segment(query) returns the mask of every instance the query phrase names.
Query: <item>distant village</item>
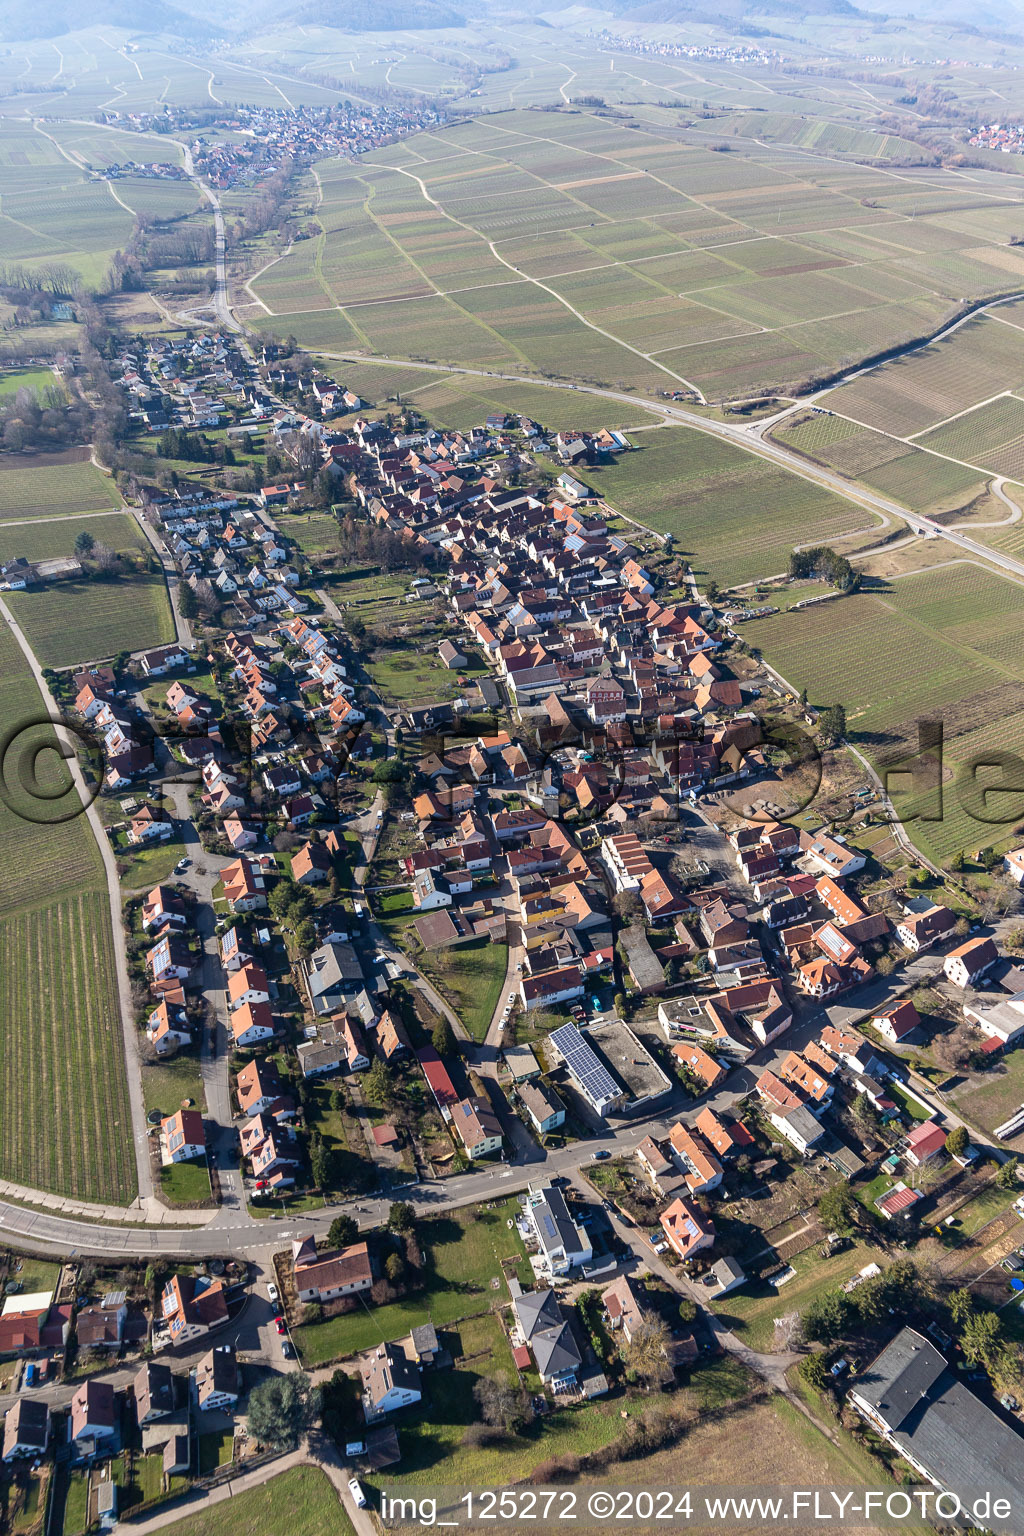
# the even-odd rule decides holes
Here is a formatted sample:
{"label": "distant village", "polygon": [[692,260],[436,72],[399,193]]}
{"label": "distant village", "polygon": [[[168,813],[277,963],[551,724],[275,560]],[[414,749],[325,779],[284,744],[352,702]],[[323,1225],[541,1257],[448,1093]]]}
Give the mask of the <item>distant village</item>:
{"label": "distant village", "polygon": [[[290,161],[309,163],[334,156],[353,157],[412,134],[440,126],[445,118],[430,104],[385,103],[374,105],[342,101],[333,106],[265,107],[237,105],[202,113],[200,117],[181,108],[170,108],[163,114],[105,109],[101,120],[109,126],[141,132],[173,132],[177,135],[192,134],[189,143],[196,172],[220,191],[254,184],[260,177]],[[123,167],[115,167],[115,174],[127,174]]]}

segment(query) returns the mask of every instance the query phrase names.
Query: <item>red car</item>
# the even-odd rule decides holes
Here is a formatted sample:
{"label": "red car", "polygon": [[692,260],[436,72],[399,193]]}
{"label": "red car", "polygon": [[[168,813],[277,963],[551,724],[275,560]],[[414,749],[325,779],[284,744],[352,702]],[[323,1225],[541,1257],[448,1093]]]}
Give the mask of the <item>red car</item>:
{"label": "red car", "polygon": [[284,1318],[279,1316],[275,1321],[276,1330],[279,1335],[285,1334],[286,1330],[286,1326]]}

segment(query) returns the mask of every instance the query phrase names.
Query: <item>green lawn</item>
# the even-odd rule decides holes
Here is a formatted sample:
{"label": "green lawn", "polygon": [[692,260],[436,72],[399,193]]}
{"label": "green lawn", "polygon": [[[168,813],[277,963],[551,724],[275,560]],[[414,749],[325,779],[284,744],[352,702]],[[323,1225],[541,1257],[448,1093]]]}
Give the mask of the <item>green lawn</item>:
{"label": "green lawn", "polygon": [[967,1116],[990,1133],[1024,1103],[1024,1048],[1009,1051],[992,1070],[971,1079],[953,1095],[953,1103]]}
{"label": "green lawn", "polygon": [[22,1293],[29,1294],[37,1292],[55,1290],[59,1279],[60,1266],[35,1257],[26,1256],[21,1259],[21,1268],[12,1274],[12,1279],[20,1283]]}
{"label": "green lawn", "polygon": [[[174,626],[164,578],[160,573],[119,578],[113,581],[68,581],[44,588],[8,594],[8,601],[41,663],[57,668],[108,658],[122,650],[135,651],[166,643],[174,639]],[[0,479],[0,496],[4,485]]]}
{"label": "green lawn", "polygon": [[116,851],[119,866],[124,866],[120,876],[122,884],[128,890],[150,890],[155,884],[168,880],[183,852],[183,844],[179,834],[166,841],[141,848],[126,843],[118,847]]}
{"label": "green lawn", "polygon": [[206,1163],[205,1159],[165,1165],[161,1171],[161,1195],[170,1204],[190,1205],[196,1202],[209,1200],[211,1196],[210,1178]]}
{"label": "green lawn", "polygon": [[19,389],[24,388],[37,392],[41,392],[49,388],[64,389],[62,384],[50,369],[18,368],[0,373],[0,396],[15,395]]}
{"label": "green lawn", "polygon": [[146,1111],[160,1110],[165,1117],[175,1113],[186,1099],[190,1099],[202,1110],[206,1110],[199,1058],[195,1053],[186,1051],[172,1059],[144,1065],[142,1071],[142,1085]]}
{"label": "green lawn", "polygon": [[877,1252],[858,1241],[853,1247],[823,1260],[815,1245],[790,1261],[796,1275],[778,1290],[766,1283],[750,1280],[741,1288],[712,1304],[714,1312],[751,1348],[762,1352],[770,1346],[775,1317],[794,1311],[802,1311],[817,1294],[841,1284],[868,1263],[878,1258]]}
{"label": "green lawn", "polygon": [[326,1475],[314,1467],[302,1466],[291,1469],[272,1478],[261,1487],[241,1493],[217,1505],[192,1515],[183,1508],[181,1521],[175,1525],[177,1536],[285,1536],[354,1536],[353,1528],[345,1510]]}
{"label": "green lawn", "polygon": [[500,1000],[507,970],[508,952],[506,945],[483,938],[466,944],[428,952],[419,958],[418,965],[447,999],[473,1039],[479,1041],[484,1039],[494,1011]]}
{"label": "green lawn", "polygon": [[228,1463],[233,1459],[234,1443],[234,1430],[199,1434],[199,1476],[207,1474]]}
{"label": "green lawn", "polygon": [[436,653],[436,643],[430,642],[426,649],[411,648],[390,650],[367,663],[367,670],[383,696],[396,703],[454,699],[460,692],[457,676],[466,674],[450,671],[444,667]]}
{"label": "green lawn", "polygon": [[81,1471],[75,1471],[68,1474],[63,1526],[64,1536],[79,1536],[86,1529],[88,1509],[88,1473]]}
{"label": "green lawn", "polygon": [[902,1087],[894,1081],[890,1080],[888,1090],[892,1097],[904,1110],[911,1119],[920,1122],[928,1121],[932,1116],[930,1111],[910,1095],[906,1093]]}
{"label": "green lawn", "polygon": [[492,1209],[477,1207],[421,1222],[416,1230],[425,1254],[427,1281],[424,1289],[397,1302],[379,1307],[369,1307],[316,1324],[300,1326],[293,1333],[305,1364],[313,1367],[406,1335],[412,1327],[431,1320],[437,1328],[456,1319],[479,1316],[508,1299],[504,1282],[495,1290],[490,1282],[501,1275],[502,1259],[525,1260],[525,1251],[514,1227],[510,1232],[505,1223],[518,1209],[517,1201],[505,1200]]}

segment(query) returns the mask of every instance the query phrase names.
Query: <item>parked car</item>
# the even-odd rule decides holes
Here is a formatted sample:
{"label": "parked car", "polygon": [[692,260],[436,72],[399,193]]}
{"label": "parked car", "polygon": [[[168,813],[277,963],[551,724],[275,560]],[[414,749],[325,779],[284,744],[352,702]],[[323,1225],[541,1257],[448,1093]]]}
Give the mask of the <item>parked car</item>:
{"label": "parked car", "polygon": [[279,1298],[279,1294],[276,1285],[272,1283],[268,1283],[267,1292],[269,1299],[272,1303],[276,1303]]}
{"label": "parked car", "polygon": [[284,1335],[286,1332],[286,1326],[284,1318],[282,1316],[278,1316],[275,1320],[275,1325],[278,1335]]}
{"label": "parked car", "polygon": [[289,1339],[285,1338],[282,1343],[282,1353],[285,1358],[290,1360],[295,1358],[295,1350],[293,1345]]}
{"label": "parked car", "polygon": [[363,1509],[368,1508],[368,1502],[364,1491],[357,1477],[353,1477],[348,1483],[349,1491],[357,1507]]}

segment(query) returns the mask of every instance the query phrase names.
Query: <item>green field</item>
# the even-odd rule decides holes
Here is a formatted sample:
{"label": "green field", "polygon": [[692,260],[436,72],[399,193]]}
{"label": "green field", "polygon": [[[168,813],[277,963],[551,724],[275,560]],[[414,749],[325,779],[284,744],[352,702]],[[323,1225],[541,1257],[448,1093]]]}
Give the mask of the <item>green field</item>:
{"label": "green field", "polygon": [[0,522],[40,516],[63,516],[72,513],[114,507],[120,504],[120,497],[112,481],[86,459],[35,462],[22,456],[0,455]]}
{"label": "green field", "polygon": [[737,1333],[744,1343],[752,1349],[760,1351],[770,1350],[775,1317],[784,1312],[802,1311],[815,1296],[842,1283],[877,1256],[877,1252],[858,1242],[843,1252],[822,1261],[816,1245],[794,1257],[790,1262],[796,1273],[781,1289],[753,1280],[715,1303],[713,1308],[725,1326]]}
{"label": "green field", "polygon": [[279,1474],[261,1486],[238,1494],[215,1506],[190,1515],[188,1504],[180,1508],[180,1523],[175,1526],[180,1536],[277,1536],[286,1531],[291,1536],[355,1536],[344,1507],[325,1474],[313,1466],[299,1466]]}
{"label": "green field", "polygon": [[174,1113],[189,1099],[201,1109],[205,1109],[205,1098],[198,1055],[185,1050],[172,1059],[144,1064],[141,1074],[144,1100],[146,1111],[160,1110],[165,1118]]}
{"label": "green field", "polygon": [[163,1199],[170,1205],[191,1206],[211,1199],[211,1189],[210,1178],[205,1159],[194,1161],[170,1164],[163,1167],[161,1171],[160,1189]]}
{"label": "green field", "polygon": [[47,587],[8,594],[8,600],[41,663],[57,668],[107,658],[121,651],[137,651],[171,641],[174,637],[174,624],[163,574],[126,576],[112,581],[66,581]]}
{"label": "green field", "polygon": [[50,388],[60,387],[54,373],[48,369],[35,369],[25,368],[0,373],[0,397],[16,394],[19,389],[24,388],[40,393]]}
{"label": "green field", "polygon": [[418,959],[418,964],[448,1000],[473,1040],[482,1041],[501,997],[506,974],[508,954],[507,945],[485,938],[447,949],[429,951]]}

